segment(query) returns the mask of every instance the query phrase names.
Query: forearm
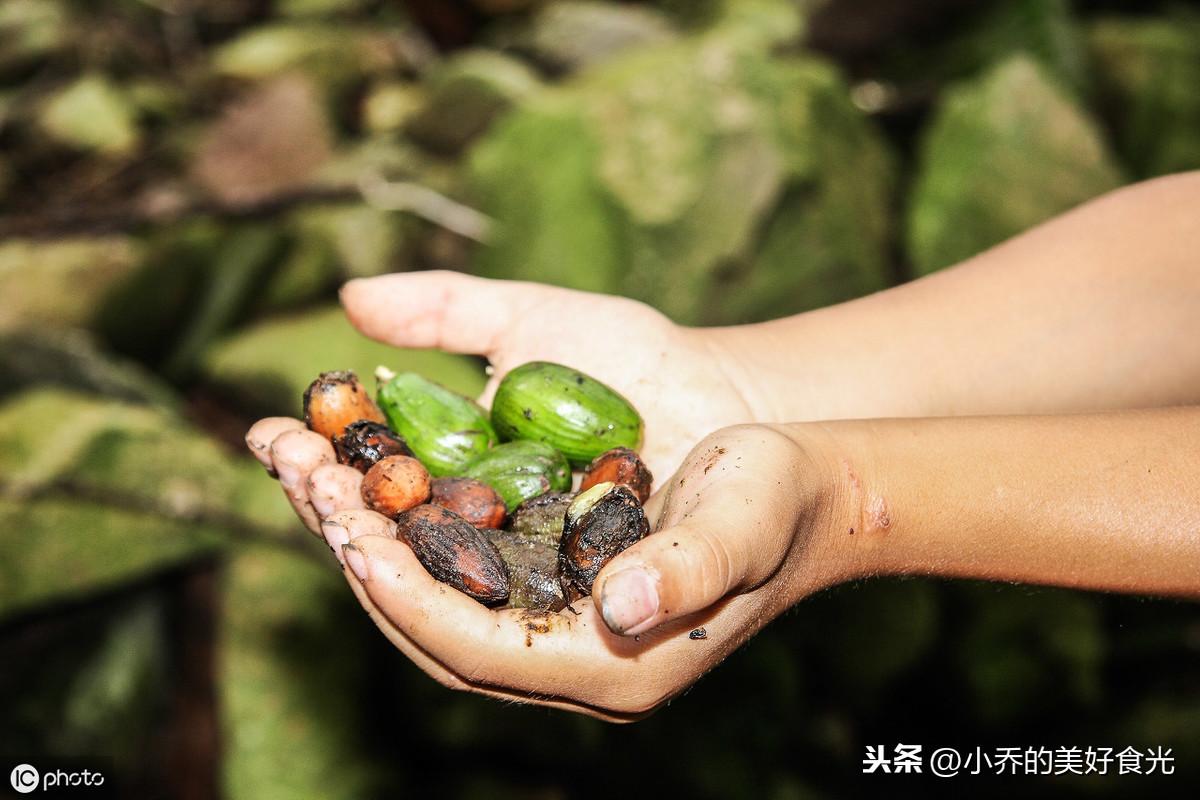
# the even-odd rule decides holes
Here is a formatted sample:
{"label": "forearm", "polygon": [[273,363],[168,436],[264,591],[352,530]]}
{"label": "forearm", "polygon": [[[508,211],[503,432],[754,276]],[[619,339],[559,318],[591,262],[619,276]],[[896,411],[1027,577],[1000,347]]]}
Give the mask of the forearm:
{"label": "forearm", "polygon": [[833,537],[842,539],[850,574],[917,574],[1049,584],[1092,589],[1200,597],[1200,411],[1200,407],[1055,417],[986,417],[966,419],[888,420],[820,424],[843,510]]}
{"label": "forearm", "polygon": [[1189,173],[1134,186],[1105,196],[955,267],[900,287],[837,306],[763,324],[711,330],[714,347],[729,353],[742,384],[753,388],[754,400],[764,421],[855,417],[1046,413],[1200,402],[1200,173]]}

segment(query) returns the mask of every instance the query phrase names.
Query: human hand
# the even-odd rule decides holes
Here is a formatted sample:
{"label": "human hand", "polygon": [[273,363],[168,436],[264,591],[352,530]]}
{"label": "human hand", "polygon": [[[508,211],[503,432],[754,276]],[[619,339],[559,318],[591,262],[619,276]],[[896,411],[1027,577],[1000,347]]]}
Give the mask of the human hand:
{"label": "human hand", "polygon": [[636,720],[681,692],[780,613],[806,595],[857,574],[843,532],[852,511],[842,508],[846,494],[836,488],[839,474],[820,430],[752,425],[721,430],[695,447],[681,468],[646,505],[655,532],[613,559],[599,574],[591,596],[558,613],[490,609],[430,577],[407,545],[395,538],[393,523],[370,511],[334,512],[323,525],[330,541],[344,543],[345,574],[364,608],[389,640],[427,673],[448,687],[519,702],[533,702],[616,721]]}
{"label": "human hand", "polygon": [[[650,470],[661,479],[675,470],[688,450],[704,435],[725,426],[761,419],[750,384],[737,381],[738,360],[722,348],[720,338],[705,330],[680,327],[652,308],[628,299],[574,291],[532,283],[486,280],[449,271],[396,274],[352,281],[343,286],[342,301],[351,323],[367,336],[398,347],[429,348],[487,356],[494,370],[480,401],[487,407],[500,379],[510,369],[533,360],[556,361],[584,371],[621,392],[643,414],[646,439],[640,451]],[[352,469],[336,467],[332,447],[294,418],[267,418],[254,425],[245,437],[250,450],[278,479],[301,519],[316,534],[321,517],[337,509],[361,507],[353,494],[358,484]],[[322,497],[310,497],[310,478],[317,467],[324,467],[318,489]]]}

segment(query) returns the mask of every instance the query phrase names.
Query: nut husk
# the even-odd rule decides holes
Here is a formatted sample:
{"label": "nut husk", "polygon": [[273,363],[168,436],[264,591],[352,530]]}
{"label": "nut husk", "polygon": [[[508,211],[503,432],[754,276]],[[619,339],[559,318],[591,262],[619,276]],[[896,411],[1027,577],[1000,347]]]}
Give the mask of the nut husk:
{"label": "nut husk", "polygon": [[600,570],[615,556],[647,535],[649,526],[642,507],[634,493],[626,486],[605,482],[596,485],[575,497],[566,512],[564,532],[559,551],[559,573],[565,589],[571,598],[590,595],[593,583]]}
{"label": "nut husk", "polygon": [[527,537],[514,531],[489,529],[482,531],[497,548],[507,567],[510,577],[508,607],[547,611],[558,611],[566,606],[567,601],[558,577],[558,549],[556,545],[540,539]]}
{"label": "nut husk", "polygon": [[440,506],[427,504],[418,506],[399,516],[397,520],[397,536],[410,546],[419,561],[434,578],[449,585],[487,605],[502,603],[510,596],[510,581],[508,569],[499,551],[486,535],[454,512]]}
{"label": "nut husk", "polygon": [[649,497],[653,479],[652,475],[636,452],[628,448],[620,447],[608,451],[595,458],[585,470],[580,487],[581,492],[603,482],[610,482],[628,487],[643,505]]}
{"label": "nut husk", "polygon": [[543,541],[557,548],[563,533],[566,511],[575,495],[565,493],[548,493],[525,501],[513,512],[508,529],[529,538]]}
{"label": "nut husk", "polygon": [[305,422],[310,429],[328,439],[341,435],[347,426],[359,420],[366,420],[382,423],[386,421],[381,411],[363,387],[353,371],[332,371],[323,373],[304,391],[303,404]]}
{"label": "nut husk", "polygon": [[332,443],[340,463],[353,467],[364,473],[385,457],[397,455],[414,456],[402,438],[395,434],[385,424],[363,419],[347,425],[341,434],[333,437]]}
{"label": "nut husk", "polygon": [[498,528],[503,524],[507,514],[505,503],[498,493],[488,485],[480,481],[462,477],[444,477],[433,479],[430,503],[450,509],[461,516],[477,528],[485,529]]}
{"label": "nut husk", "polygon": [[430,496],[431,486],[429,473],[417,459],[402,455],[383,458],[367,471],[362,482],[362,497],[367,507],[392,519],[406,511],[427,502]]}

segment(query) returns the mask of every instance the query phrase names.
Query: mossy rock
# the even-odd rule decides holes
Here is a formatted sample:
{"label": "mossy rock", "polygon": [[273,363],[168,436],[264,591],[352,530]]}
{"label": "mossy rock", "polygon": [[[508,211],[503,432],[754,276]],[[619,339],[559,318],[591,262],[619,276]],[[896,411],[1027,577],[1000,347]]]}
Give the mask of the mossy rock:
{"label": "mossy rock", "polygon": [[1018,55],[977,78],[948,90],[922,138],[919,167],[909,204],[906,235],[909,257],[917,274],[928,273],[961,261],[1058,214],[1120,185],[1124,179],[1106,144],[1096,121],[1031,59]]}
{"label": "mossy rock", "polygon": [[[649,302],[679,321],[716,323],[760,318],[837,301],[884,286],[892,167],[881,138],[849,101],[847,87],[830,67],[814,57],[773,57],[763,45],[768,34],[741,19],[667,44],[630,51],[556,88],[541,92],[499,123],[473,152],[470,171],[484,210],[497,220],[495,237],[478,256],[476,268],[488,276],[532,280],[629,296]],[[784,250],[789,236],[804,243],[800,250],[759,259],[760,253]],[[784,198],[793,199],[806,191],[808,202],[777,216]]]}

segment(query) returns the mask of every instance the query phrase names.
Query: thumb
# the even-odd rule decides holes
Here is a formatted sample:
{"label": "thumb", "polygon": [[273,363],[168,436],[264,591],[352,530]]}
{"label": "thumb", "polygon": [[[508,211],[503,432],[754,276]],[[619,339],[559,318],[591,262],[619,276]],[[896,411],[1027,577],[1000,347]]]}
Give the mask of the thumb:
{"label": "thumb", "polygon": [[525,283],[484,279],[448,271],[430,271],[392,274],[348,281],[341,289],[341,302],[351,323],[368,337],[398,347],[439,349],[451,352],[490,356],[501,346],[503,335],[515,319],[537,301],[545,288]]}
{"label": "thumb", "polygon": [[698,510],[681,523],[653,534],[614,558],[598,576],[593,591],[605,623],[614,633],[626,635],[640,634],[668,621],[707,608],[731,593],[765,580],[780,562],[785,544],[777,545],[762,538],[766,530],[749,522],[726,519],[727,514],[718,510],[706,514]]}

